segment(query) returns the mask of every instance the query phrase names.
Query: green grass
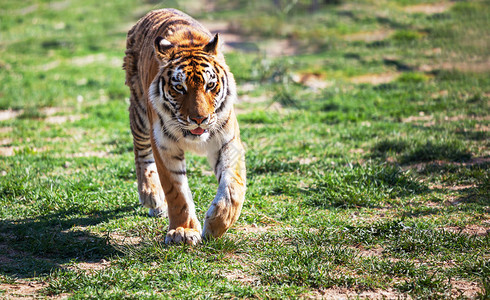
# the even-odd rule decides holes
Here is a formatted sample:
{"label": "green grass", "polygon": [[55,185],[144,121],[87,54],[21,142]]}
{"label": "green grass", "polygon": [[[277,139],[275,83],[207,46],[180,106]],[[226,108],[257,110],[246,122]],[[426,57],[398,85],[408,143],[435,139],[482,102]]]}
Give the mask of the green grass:
{"label": "green grass", "polygon": [[[270,1],[213,1],[214,9],[200,10],[181,1],[26,1],[4,1],[0,6],[0,110],[13,114],[0,123],[0,296],[15,297],[15,287],[43,283],[30,296],[44,297],[66,295],[74,299],[165,298],[292,298],[330,296],[343,290],[350,297],[387,292],[393,297],[436,298],[462,297],[488,299],[490,271],[489,116],[490,71],[488,67],[489,1],[455,2],[442,14],[409,13],[409,6],[442,1],[335,1],[310,12],[310,1],[280,1],[278,8]],[[129,93],[121,67],[127,29],[149,9],[176,6],[207,22],[225,22],[230,30],[244,39],[242,46],[225,55],[237,81],[241,100],[237,107],[242,139],[247,149],[248,190],[241,217],[223,238],[194,247],[164,245],[167,220],[146,217],[146,210],[139,207],[127,108]],[[205,158],[187,154],[189,181],[201,220],[216,190],[217,183]],[[264,45],[275,45],[278,39],[289,39],[295,55],[279,58],[264,51]],[[317,87],[300,78],[312,77],[326,84]],[[389,75],[393,77],[383,82],[371,82],[368,78]]]}

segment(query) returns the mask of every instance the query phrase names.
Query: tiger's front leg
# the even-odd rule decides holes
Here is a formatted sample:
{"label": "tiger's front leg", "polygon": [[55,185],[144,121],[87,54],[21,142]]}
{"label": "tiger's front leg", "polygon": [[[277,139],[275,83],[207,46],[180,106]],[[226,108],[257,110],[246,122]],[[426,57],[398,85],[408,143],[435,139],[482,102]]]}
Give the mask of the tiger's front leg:
{"label": "tiger's front leg", "polygon": [[164,191],[168,207],[167,208],[169,223],[168,232],[165,241],[167,244],[176,243],[184,243],[192,245],[198,244],[201,239],[201,226],[196,216],[194,203],[193,202],[186,175],[185,161],[184,152],[179,149],[169,149],[152,141],[154,152],[159,154],[155,156],[156,164],[162,187]]}
{"label": "tiger's front leg", "polygon": [[205,216],[203,232],[203,237],[220,237],[230,228],[240,215],[245,196],[246,184],[245,151],[241,143],[237,129],[235,135],[231,140],[224,142],[216,153],[208,155],[211,165],[214,165],[214,171],[219,183],[217,194]]}

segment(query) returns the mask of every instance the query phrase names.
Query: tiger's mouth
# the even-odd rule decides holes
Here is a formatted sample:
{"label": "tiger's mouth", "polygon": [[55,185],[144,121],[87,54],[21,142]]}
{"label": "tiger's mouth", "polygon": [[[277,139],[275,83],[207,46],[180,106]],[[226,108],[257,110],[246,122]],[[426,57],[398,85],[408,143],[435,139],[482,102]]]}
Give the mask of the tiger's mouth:
{"label": "tiger's mouth", "polygon": [[209,130],[205,129],[204,129],[200,127],[198,127],[189,131],[193,135],[199,136],[203,134]]}

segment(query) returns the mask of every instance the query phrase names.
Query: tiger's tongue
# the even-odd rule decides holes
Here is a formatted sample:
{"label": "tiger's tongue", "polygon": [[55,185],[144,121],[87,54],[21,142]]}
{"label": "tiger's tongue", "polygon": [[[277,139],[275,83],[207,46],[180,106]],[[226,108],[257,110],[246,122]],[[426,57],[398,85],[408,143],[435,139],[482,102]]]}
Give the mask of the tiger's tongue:
{"label": "tiger's tongue", "polygon": [[205,130],[203,128],[199,127],[198,128],[191,130],[190,130],[192,134],[196,135],[200,135],[204,133]]}

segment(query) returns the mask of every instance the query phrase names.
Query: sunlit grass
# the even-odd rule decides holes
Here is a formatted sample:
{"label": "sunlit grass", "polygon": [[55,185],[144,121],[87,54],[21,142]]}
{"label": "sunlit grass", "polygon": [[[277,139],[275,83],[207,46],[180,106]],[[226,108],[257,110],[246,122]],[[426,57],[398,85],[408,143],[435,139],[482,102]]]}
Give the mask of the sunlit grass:
{"label": "sunlit grass", "polygon": [[[121,66],[127,29],[149,9],[181,3],[134,2],[121,0],[109,2],[91,1],[7,1],[0,4],[0,110],[8,116],[0,120],[0,241],[0,282],[5,285],[20,284],[20,279],[47,283],[36,296],[70,295],[74,298],[292,298],[324,295],[332,288],[343,288],[355,294],[365,291],[392,291],[393,297],[448,298],[456,282],[478,287],[470,295],[483,298],[488,297],[489,259],[489,174],[488,112],[490,77],[482,62],[488,59],[488,4],[484,2],[457,2],[440,14],[409,13],[406,8],[424,1],[338,1],[310,14],[308,1],[298,1],[291,7],[256,1],[230,3],[218,0],[214,11],[195,14],[202,19],[228,22],[229,30],[252,43],[266,39],[289,39],[296,55],[278,58],[259,52],[230,52],[225,55],[238,83],[241,102],[237,103],[242,139],[247,148],[248,191],[241,218],[224,237],[193,248],[163,244],[168,220],[147,218],[145,209],[139,207],[127,108],[128,91]],[[188,174],[198,216],[202,218],[218,187],[205,158],[187,154]],[[307,80],[320,81],[320,87]]]}

